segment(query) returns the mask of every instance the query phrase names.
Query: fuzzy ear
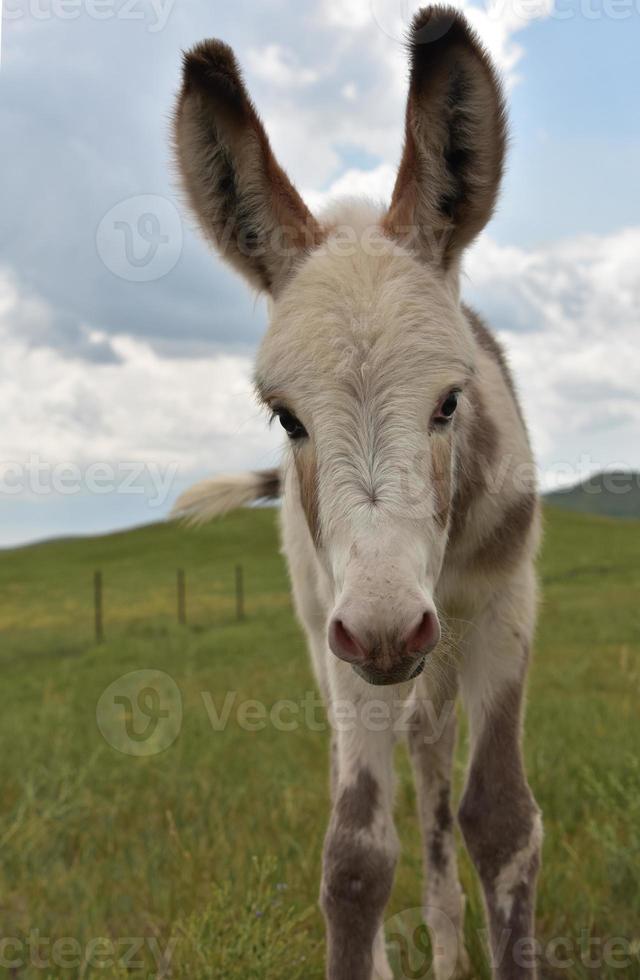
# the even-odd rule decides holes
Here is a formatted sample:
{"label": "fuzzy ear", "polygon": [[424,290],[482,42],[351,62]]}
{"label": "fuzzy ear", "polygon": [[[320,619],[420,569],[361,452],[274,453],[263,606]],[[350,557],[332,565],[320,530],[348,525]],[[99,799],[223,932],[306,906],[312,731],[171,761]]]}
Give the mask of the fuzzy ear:
{"label": "fuzzy ear", "polygon": [[189,201],[204,232],[224,257],[260,289],[276,294],[301,256],[320,241],[320,228],[287,176],[275,160],[265,130],[245,88],[233,51],[221,41],[209,40],[201,43],[185,55],[182,87],[175,116],[174,128],[178,165]]}
{"label": "fuzzy ear", "polygon": [[390,208],[384,222],[386,233],[418,250],[426,260],[447,268],[488,222],[495,206],[503,169],[506,141],[506,117],[501,85],[488,55],[462,15],[451,8],[427,7],[416,14],[409,34],[410,78],[406,117],[405,145]]}

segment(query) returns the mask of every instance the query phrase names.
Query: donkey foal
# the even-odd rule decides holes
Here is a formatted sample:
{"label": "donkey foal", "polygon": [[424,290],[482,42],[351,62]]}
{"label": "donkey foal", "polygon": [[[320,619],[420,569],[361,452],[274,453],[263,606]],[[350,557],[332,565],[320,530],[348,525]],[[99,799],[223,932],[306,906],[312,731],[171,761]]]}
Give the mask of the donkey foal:
{"label": "donkey foal", "polygon": [[[256,385],[259,397],[287,431],[288,445],[279,471],[208,481],[184,495],[177,511],[202,520],[256,499],[283,496],[282,532],[298,614],[305,628],[316,675],[334,724],[333,810],[325,843],[321,898],[328,933],[327,976],[332,980],[391,978],[382,928],[399,849],[393,818],[393,752],[402,716],[410,715],[409,747],[418,786],[426,872],[425,917],[432,934],[436,980],[469,975],[463,940],[464,901],[458,878],[450,788],[455,736],[453,705],[460,690],[470,723],[471,762],[458,818],[462,833],[483,885],[496,979],[533,979],[534,900],[542,833],[540,815],[526,780],[520,749],[524,688],[535,617],[534,560],[540,531],[528,436],[502,352],[479,318],[459,301],[461,254],[489,220],[496,202],[505,153],[505,111],[500,85],[487,55],[461,15],[449,9],[425,8],[415,17],[410,34],[410,72],[404,152],[388,211],[349,201],[320,218],[313,217],[276,161],[231,49],[218,41],[205,41],[187,54],[175,121],[177,157],[187,197],[205,234],[231,263],[271,299],[270,325],[257,358]],[[349,703],[357,724],[341,724],[339,708]],[[387,707],[387,724],[372,721],[371,708]]]}

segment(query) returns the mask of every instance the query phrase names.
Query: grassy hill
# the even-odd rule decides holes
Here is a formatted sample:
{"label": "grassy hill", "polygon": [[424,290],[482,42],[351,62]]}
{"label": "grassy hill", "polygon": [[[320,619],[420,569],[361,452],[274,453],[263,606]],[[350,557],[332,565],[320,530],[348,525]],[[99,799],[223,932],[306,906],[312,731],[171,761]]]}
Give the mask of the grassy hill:
{"label": "grassy hill", "polygon": [[[315,708],[309,725],[295,706],[309,705],[313,686],[300,632],[294,620],[276,534],[277,512],[267,509],[241,512],[197,532],[166,524],[99,539],[56,542],[2,554],[0,565],[0,667],[3,679],[0,718],[0,933],[17,941],[0,963],[0,978],[169,976],[157,966],[165,952],[171,977],[196,980],[321,980],[323,927],[317,904],[321,848],[328,812],[327,769],[328,735]],[[640,562],[637,545],[640,526],[548,509],[546,542],[540,568],[543,590],[541,619],[530,688],[526,751],[530,779],[545,815],[546,833],[538,915],[546,977],[640,978],[640,728],[637,715],[640,690]],[[421,861],[413,785],[404,751],[400,751],[397,821],[403,849],[389,915],[420,905]],[[484,923],[474,873],[464,854],[461,873],[469,898],[466,927],[477,980],[490,976],[479,935]],[[106,643],[94,644],[91,577],[98,567],[104,576]],[[116,734],[102,695],[115,683],[132,728]],[[189,627],[176,623],[175,577],[178,566],[187,573]],[[245,621],[236,621],[233,588],[235,563],[243,563],[247,590]],[[158,724],[153,687],[166,694],[170,714]],[[48,969],[34,965],[32,929],[49,942],[37,951]],[[456,791],[460,793],[465,759],[464,730],[456,767]],[[572,968],[554,971],[555,939]],[[127,674],[149,670],[144,689]],[[139,937],[134,953],[127,937]],[[16,954],[21,966],[6,964]]]}
{"label": "grassy hill", "polygon": [[605,516],[640,519],[640,473],[622,472],[608,472],[598,474],[572,487],[552,492],[545,496],[549,503],[562,509]]}

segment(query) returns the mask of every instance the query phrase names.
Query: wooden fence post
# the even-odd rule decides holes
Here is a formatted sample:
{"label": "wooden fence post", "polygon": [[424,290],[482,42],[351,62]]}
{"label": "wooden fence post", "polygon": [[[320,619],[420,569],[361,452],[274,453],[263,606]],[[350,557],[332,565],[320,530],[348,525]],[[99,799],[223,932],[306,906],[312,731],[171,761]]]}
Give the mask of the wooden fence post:
{"label": "wooden fence post", "polygon": [[236,601],[236,610],[237,620],[240,621],[244,620],[245,616],[244,603],[244,582],[243,565],[237,565],[235,571]]}
{"label": "wooden fence post", "polygon": [[177,573],[177,598],[178,620],[179,625],[183,626],[187,625],[186,589],[186,579],[184,569],[179,569]]}
{"label": "wooden fence post", "polygon": [[103,581],[102,572],[96,571],[94,575],[94,603],[95,625],[95,633],[96,641],[99,645],[104,641],[103,594]]}

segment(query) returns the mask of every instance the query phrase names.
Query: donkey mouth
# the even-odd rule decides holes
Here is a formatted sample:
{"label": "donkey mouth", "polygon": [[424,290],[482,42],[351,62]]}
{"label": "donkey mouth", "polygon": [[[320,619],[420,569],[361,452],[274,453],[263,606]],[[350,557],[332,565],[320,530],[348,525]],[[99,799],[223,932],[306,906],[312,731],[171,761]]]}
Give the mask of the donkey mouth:
{"label": "donkey mouth", "polygon": [[426,661],[426,654],[417,661],[413,661],[407,665],[400,664],[389,671],[382,671],[372,665],[362,665],[352,664],[354,671],[369,684],[375,686],[388,686],[408,682],[418,677],[424,669]]}

